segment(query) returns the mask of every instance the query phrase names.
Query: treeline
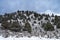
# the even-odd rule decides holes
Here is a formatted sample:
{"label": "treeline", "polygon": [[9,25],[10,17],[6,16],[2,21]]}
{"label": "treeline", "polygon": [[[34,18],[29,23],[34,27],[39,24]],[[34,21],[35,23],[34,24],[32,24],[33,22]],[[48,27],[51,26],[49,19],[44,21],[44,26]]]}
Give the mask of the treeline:
{"label": "treeline", "polygon": [[[57,26],[57,28],[60,28],[60,16],[55,16],[53,14],[50,16],[50,15],[46,15],[46,14],[38,14],[37,12],[34,12],[34,11],[20,11],[18,10],[17,12],[9,13],[9,14],[7,13],[4,14],[4,15],[0,15],[0,22],[2,27],[2,29],[7,29],[7,30],[15,31],[15,32],[28,31],[30,34],[32,30],[30,23],[28,21],[31,21],[31,19],[36,20],[38,19],[39,22],[41,19],[43,19],[43,17],[45,17],[45,20],[48,20],[48,22],[47,23],[44,23],[42,24],[42,27],[45,31],[53,31],[54,30],[54,26],[53,25],[56,25]],[[22,26],[19,22],[18,19],[22,20],[23,19],[23,23],[25,23],[25,25]],[[49,18],[54,17],[55,19],[52,19],[51,22],[55,23],[53,25],[49,22],[50,21]],[[32,15],[31,18],[29,17],[31,14],[34,14],[34,17]],[[12,20],[15,20],[15,22],[12,22]],[[26,15],[23,15],[26,14]],[[33,22],[36,23],[36,22]],[[34,17],[36,17],[34,18]],[[28,17],[28,18],[27,17]],[[8,22],[9,21],[9,22]],[[39,24],[40,24],[40,23]]]}

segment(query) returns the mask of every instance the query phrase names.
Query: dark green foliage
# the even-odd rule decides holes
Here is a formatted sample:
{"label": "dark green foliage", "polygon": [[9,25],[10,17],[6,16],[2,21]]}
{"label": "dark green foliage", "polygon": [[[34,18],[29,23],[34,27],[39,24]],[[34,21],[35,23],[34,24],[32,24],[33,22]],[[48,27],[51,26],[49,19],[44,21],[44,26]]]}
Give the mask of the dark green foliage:
{"label": "dark green foliage", "polygon": [[36,20],[36,18],[33,18],[33,16],[30,17],[34,20]]}
{"label": "dark green foliage", "polygon": [[48,20],[48,17],[46,17],[45,20]]}
{"label": "dark green foliage", "polygon": [[[16,16],[21,18],[19,19],[26,19],[26,17],[27,16],[23,15],[24,11],[18,11],[18,16]],[[21,12],[22,12],[22,13],[21,14]]]}
{"label": "dark green foliage", "polygon": [[42,14],[42,16],[47,16],[44,14],[46,13]]}
{"label": "dark green foliage", "polygon": [[25,16],[23,14],[19,15],[20,17],[20,19],[26,19],[26,16]]}
{"label": "dark green foliage", "polygon": [[27,20],[31,21],[31,19],[29,17]]}
{"label": "dark green foliage", "polygon": [[34,26],[34,24],[31,25]]}
{"label": "dark green foliage", "polygon": [[25,19],[24,18],[22,22],[25,23]]}
{"label": "dark green foliage", "polygon": [[3,29],[9,29],[10,25],[11,24],[6,21],[3,21],[1,25],[2,27],[3,25]]}
{"label": "dark green foliage", "polygon": [[31,33],[31,29],[32,31],[31,26],[28,21],[27,23],[25,23],[24,29],[22,30],[27,31],[30,33]]}
{"label": "dark green foliage", "polygon": [[1,23],[3,19],[2,15],[0,15],[0,23]]}
{"label": "dark green foliage", "polygon": [[54,22],[54,19],[52,19],[51,22]]}
{"label": "dark green foliage", "polygon": [[4,16],[7,17],[10,15],[6,13],[5,12]]}
{"label": "dark green foliage", "polygon": [[54,14],[50,15],[53,17],[54,17]]}
{"label": "dark green foliage", "polygon": [[0,18],[2,18],[2,15],[0,15]]}
{"label": "dark green foliage", "polygon": [[13,22],[11,25],[10,29],[11,31],[20,32],[21,31],[21,27],[18,22]]}
{"label": "dark green foliage", "polygon": [[50,17],[48,13],[46,16],[46,17]]}
{"label": "dark green foliage", "polygon": [[44,16],[40,16],[40,19],[44,18],[42,17]]}
{"label": "dark green foliage", "polygon": [[18,15],[21,14],[21,11],[17,10],[19,11],[17,11]]}
{"label": "dark green foliage", "polygon": [[7,19],[9,19],[9,20],[14,18],[14,15],[17,13],[9,13],[11,14],[7,14]]}
{"label": "dark green foliage", "polygon": [[33,22],[36,23],[36,21]]}
{"label": "dark green foliage", "polygon": [[[29,18],[27,19],[26,16],[23,13],[25,13],[29,17],[33,13],[35,18],[33,18],[33,16],[30,17],[34,20],[36,20],[38,18],[39,22],[41,19],[43,19],[43,16],[45,16],[46,17],[45,20],[48,20],[49,15],[45,15],[45,14],[41,15],[37,13],[32,11],[19,11],[19,10],[17,12],[14,12],[10,14],[5,13],[5,15],[3,15],[4,17],[2,17],[2,15],[0,15],[0,21],[1,22],[4,29],[7,29],[12,31],[19,32],[21,31],[21,29],[22,28],[21,25],[18,22],[14,22],[13,23],[11,22],[10,23],[6,21],[13,19],[13,20],[17,20],[17,17],[18,19],[23,19],[23,23],[25,23],[24,29],[23,29],[24,31],[28,31],[29,33],[31,33],[31,25],[29,24],[29,22],[24,21],[27,20],[27,21],[29,20],[30,21],[32,20]],[[46,30],[46,31],[51,31],[51,30],[54,30],[53,26],[50,23],[47,23],[47,24],[43,24],[43,21],[41,21],[41,23],[43,24],[43,28],[44,28],[44,30]],[[55,16],[55,20],[51,20],[54,21],[54,23],[56,23],[57,24],[59,22],[59,20],[57,16]],[[36,23],[36,21],[33,22]],[[17,13],[18,15],[15,14]],[[40,22],[38,24],[40,24]],[[34,26],[34,24],[32,24]],[[16,15],[16,16],[15,15]],[[53,16],[53,15],[52,15]],[[26,22],[26,23],[25,22]],[[58,26],[58,25],[57,26]]]}
{"label": "dark green foliage", "polygon": [[7,29],[12,31],[19,32],[21,31],[21,27],[18,22],[16,22],[10,23],[6,21],[3,21],[1,26],[3,26],[3,29]]}
{"label": "dark green foliage", "polygon": [[36,18],[40,15],[35,12],[34,15],[35,19]]}
{"label": "dark green foliage", "polygon": [[45,31],[53,31],[54,29],[54,28],[51,23],[47,22],[47,23],[42,25],[42,29],[43,27]]}
{"label": "dark green foliage", "polygon": [[31,11],[29,11],[29,15],[30,15],[34,12]]}
{"label": "dark green foliage", "polygon": [[43,23],[42,26],[42,28],[45,27],[46,23]]}
{"label": "dark green foliage", "polygon": [[45,20],[48,20],[49,15],[44,15],[46,16]]}
{"label": "dark green foliage", "polygon": [[17,12],[19,13],[21,11],[18,10]]}
{"label": "dark green foliage", "polygon": [[25,11],[26,15],[29,16],[30,16],[31,12],[29,11]]}
{"label": "dark green foliage", "polygon": [[19,13],[18,12],[18,16],[21,16],[23,14]]}
{"label": "dark green foliage", "polygon": [[14,17],[13,20],[17,20],[17,17]]}
{"label": "dark green foliage", "polygon": [[60,28],[60,23],[57,23],[57,28]]}
{"label": "dark green foliage", "polygon": [[46,16],[45,12],[43,15],[42,13],[42,16],[49,17],[50,17],[48,13]]}
{"label": "dark green foliage", "polygon": [[9,14],[5,13],[3,18],[2,21],[6,21],[9,20]]}
{"label": "dark green foliage", "polygon": [[33,18],[33,16],[30,17]]}
{"label": "dark green foliage", "polygon": [[55,19],[54,24],[56,25],[59,21],[58,16],[56,14],[54,21]]}
{"label": "dark green foliage", "polygon": [[24,11],[21,12],[24,13]]}
{"label": "dark green foliage", "polygon": [[43,16],[41,14],[39,19],[38,17],[38,21],[39,20],[43,19]]}
{"label": "dark green foliage", "polygon": [[38,18],[38,21],[42,20],[40,19],[42,18]]}
{"label": "dark green foliage", "polygon": [[9,19],[5,17],[5,18],[2,19],[2,21],[7,21]]}
{"label": "dark green foliage", "polygon": [[37,27],[34,28],[37,30]]}
{"label": "dark green foliage", "polygon": [[38,24],[40,25],[40,21]]}

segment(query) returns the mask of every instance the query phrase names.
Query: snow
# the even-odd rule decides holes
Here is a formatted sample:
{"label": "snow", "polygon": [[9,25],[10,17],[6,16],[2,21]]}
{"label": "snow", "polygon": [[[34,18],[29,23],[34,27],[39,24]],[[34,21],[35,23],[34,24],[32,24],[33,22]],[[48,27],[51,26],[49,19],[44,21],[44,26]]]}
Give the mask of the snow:
{"label": "snow", "polygon": [[52,15],[53,12],[50,10],[46,10],[45,13],[46,14]]}
{"label": "snow", "polygon": [[40,14],[45,13],[45,14],[49,14],[51,16],[53,14],[59,16],[60,16],[60,13],[57,13],[50,10],[46,10],[45,12],[41,12]]}
{"label": "snow", "polygon": [[0,40],[60,40],[60,39],[53,39],[52,37],[52,39],[40,37],[41,38],[37,37],[34,36],[30,38],[26,37],[19,37],[21,38],[12,37],[4,38],[0,36]]}

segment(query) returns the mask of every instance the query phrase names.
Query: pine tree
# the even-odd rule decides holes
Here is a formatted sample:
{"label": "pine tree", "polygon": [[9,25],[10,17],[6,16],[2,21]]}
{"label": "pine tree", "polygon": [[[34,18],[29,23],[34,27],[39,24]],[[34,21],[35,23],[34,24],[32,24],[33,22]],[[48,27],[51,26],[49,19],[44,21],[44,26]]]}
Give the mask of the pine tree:
{"label": "pine tree", "polygon": [[29,31],[27,32],[31,33],[31,25],[29,23],[30,22],[25,23],[24,30],[25,31]]}
{"label": "pine tree", "polygon": [[51,23],[47,22],[45,25],[45,22],[42,26],[42,29],[43,27],[45,31],[53,31],[54,29],[53,25]]}

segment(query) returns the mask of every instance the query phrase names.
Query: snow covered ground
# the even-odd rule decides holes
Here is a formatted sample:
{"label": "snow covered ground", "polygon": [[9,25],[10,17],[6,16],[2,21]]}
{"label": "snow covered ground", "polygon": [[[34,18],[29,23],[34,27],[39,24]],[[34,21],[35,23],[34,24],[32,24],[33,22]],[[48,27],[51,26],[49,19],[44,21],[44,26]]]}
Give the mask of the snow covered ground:
{"label": "snow covered ground", "polygon": [[22,37],[18,38],[12,37],[4,38],[1,36],[0,35],[0,40],[60,40],[60,39],[53,39],[55,38],[49,39],[50,38],[45,38],[39,37],[41,38],[37,37],[34,37],[34,36],[30,38],[26,37]]}

